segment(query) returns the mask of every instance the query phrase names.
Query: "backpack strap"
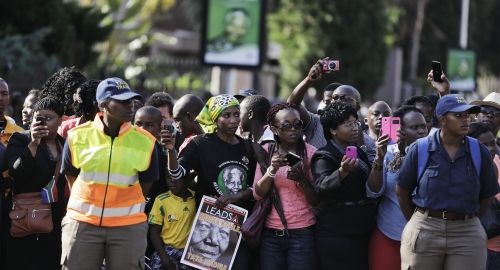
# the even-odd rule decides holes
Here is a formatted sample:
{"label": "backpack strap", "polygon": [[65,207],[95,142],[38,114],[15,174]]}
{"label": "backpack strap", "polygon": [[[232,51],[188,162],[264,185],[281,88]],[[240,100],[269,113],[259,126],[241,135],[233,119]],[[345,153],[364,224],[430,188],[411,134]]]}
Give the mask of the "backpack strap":
{"label": "backpack strap", "polygon": [[481,165],[481,158],[480,145],[478,141],[474,138],[467,136],[467,138],[469,143],[469,147],[471,158],[475,168],[478,175],[478,177],[480,177]]}
{"label": "backpack strap", "polygon": [[418,139],[417,142],[417,150],[418,162],[418,166],[417,181],[421,178],[424,171],[427,165],[428,160],[429,156],[428,147],[429,143],[428,141],[428,137],[423,137],[425,138]]}

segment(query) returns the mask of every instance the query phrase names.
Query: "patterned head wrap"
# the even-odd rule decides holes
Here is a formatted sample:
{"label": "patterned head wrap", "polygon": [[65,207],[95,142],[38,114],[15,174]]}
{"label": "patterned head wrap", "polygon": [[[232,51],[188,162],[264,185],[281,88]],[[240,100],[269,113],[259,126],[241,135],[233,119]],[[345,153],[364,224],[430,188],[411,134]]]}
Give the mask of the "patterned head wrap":
{"label": "patterned head wrap", "polygon": [[237,106],[239,109],[239,103],[237,99],[230,95],[225,94],[210,98],[196,119],[199,123],[205,133],[214,133],[216,130],[216,126],[215,122],[219,115],[227,108],[233,106]]}

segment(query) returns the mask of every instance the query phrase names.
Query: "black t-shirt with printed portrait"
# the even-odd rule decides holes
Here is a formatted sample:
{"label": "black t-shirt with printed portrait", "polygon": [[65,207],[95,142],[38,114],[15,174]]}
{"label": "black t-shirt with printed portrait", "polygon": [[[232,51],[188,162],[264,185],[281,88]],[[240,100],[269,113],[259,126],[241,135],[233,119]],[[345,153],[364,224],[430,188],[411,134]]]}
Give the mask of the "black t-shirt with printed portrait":
{"label": "black t-shirt with printed portrait", "polygon": [[[206,134],[196,136],[181,152],[179,159],[179,164],[189,173],[190,169],[198,172],[198,180],[196,188],[196,205],[198,206],[203,195],[212,196],[219,196],[223,194],[233,194],[241,190],[249,189],[253,186],[254,177],[256,166],[256,162],[251,153],[247,153],[245,145],[241,137],[238,144],[233,145],[227,143],[220,139],[216,133]],[[253,206],[252,200],[233,203],[250,211]]]}

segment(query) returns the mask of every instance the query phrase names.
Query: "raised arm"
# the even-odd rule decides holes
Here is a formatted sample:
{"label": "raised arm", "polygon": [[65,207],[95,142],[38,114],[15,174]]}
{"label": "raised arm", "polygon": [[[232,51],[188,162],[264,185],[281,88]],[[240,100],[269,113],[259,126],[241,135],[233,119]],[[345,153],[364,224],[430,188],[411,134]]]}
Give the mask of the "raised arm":
{"label": "raised arm", "polygon": [[[310,117],[309,113],[306,108],[301,105],[302,102],[307,91],[312,85],[316,81],[322,78],[323,72],[322,74],[323,61],[330,59],[327,57],[322,60],[318,60],[311,68],[306,78],[303,79],[295,88],[287,100],[288,103],[292,103],[297,105],[300,109],[299,110],[301,120],[304,122],[304,126],[308,125],[310,121]],[[325,71],[325,73],[329,73],[329,71]],[[313,79],[313,72],[315,75]]]}

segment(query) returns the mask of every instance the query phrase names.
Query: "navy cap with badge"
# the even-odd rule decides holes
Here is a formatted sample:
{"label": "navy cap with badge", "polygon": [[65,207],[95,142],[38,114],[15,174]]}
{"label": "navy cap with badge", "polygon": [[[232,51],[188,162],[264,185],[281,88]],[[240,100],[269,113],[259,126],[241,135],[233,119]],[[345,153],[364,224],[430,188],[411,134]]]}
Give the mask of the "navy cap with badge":
{"label": "navy cap with badge", "polygon": [[119,78],[113,77],[115,78],[110,78],[106,79],[99,83],[96,93],[96,99],[99,104],[106,99],[110,98],[118,100],[127,100],[132,98],[143,99],[141,95],[132,91],[129,86],[126,82]]}
{"label": "navy cap with badge", "polygon": [[468,111],[471,113],[476,114],[480,112],[481,110],[480,106],[468,105],[465,99],[461,95],[455,94],[448,94],[438,100],[436,107],[436,116],[441,116],[449,112],[461,112]]}

